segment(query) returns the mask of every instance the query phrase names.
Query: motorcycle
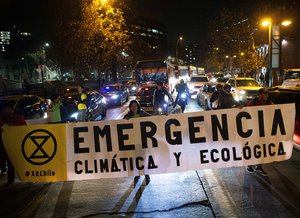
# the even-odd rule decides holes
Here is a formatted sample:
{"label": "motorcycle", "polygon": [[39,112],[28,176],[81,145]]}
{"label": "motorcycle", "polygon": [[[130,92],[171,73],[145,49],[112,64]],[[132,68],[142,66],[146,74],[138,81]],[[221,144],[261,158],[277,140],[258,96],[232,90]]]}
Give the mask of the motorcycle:
{"label": "motorcycle", "polygon": [[154,114],[157,115],[166,115],[170,113],[169,109],[172,104],[172,101],[171,103],[168,97],[165,97],[164,101],[162,102],[157,106],[155,108]]}
{"label": "motorcycle", "polygon": [[181,92],[178,98],[177,103],[181,108],[181,109],[183,113],[185,109],[187,104],[188,94],[185,92],[182,93]]}

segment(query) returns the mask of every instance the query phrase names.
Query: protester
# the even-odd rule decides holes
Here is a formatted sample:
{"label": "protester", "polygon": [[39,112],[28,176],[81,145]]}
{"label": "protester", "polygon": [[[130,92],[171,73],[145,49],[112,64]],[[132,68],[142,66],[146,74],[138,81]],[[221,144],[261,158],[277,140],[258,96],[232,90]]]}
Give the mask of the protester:
{"label": "protester", "polygon": [[[141,117],[149,115],[149,114],[142,110],[140,104],[135,100],[131,100],[129,104],[129,111],[124,117],[124,119],[127,119]],[[150,180],[150,176],[149,175],[145,175],[146,180],[146,184],[149,184]],[[141,176],[135,176],[134,181],[136,184]]]}
{"label": "protester", "polygon": [[79,92],[78,98],[78,102],[77,106],[78,112],[77,120],[78,122],[82,122],[86,121],[86,115],[88,103],[88,99],[87,94],[85,91],[83,86],[79,86],[78,90]]}
{"label": "protester", "polygon": [[219,93],[218,100],[218,109],[224,109],[236,107],[242,107],[233,97],[231,93],[231,86],[227,84],[226,83],[223,87],[223,90]]}
{"label": "protester", "polygon": [[[157,87],[155,91],[154,90],[153,98],[154,114],[158,114],[158,109],[162,106],[167,103],[167,104],[170,102],[166,102],[166,100],[171,101],[173,104],[173,99],[169,92],[167,91],[163,85],[163,82],[159,81],[157,83]],[[167,105],[167,109],[168,107],[170,105]]]}
{"label": "protester", "polygon": [[47,109],[47,114],[48,118],[47,118],[49,123],[63,123],[69,120],[67,111],[66,110],[62,104],[61,101],[61,96],[58,94],[54,94],[51,98],[51,102]]}
{"label": "protester", "polygon": [[222,84],[217,84],[216,87],[216,89],[211,96],[210,101],[212,110],[213,109],[218,109],[219,107],[218,98],[220,93],[222,92],[223,88]]}
{"label": "protester", "polygon": [[6,125],[9,126],[15,126],[26,125],[26,121],[24,119],[21,115],[15,114],[13,112],[13,105],[8,104],[4,104],[2,110],[2,116],[0,119],[0,124],[1,140],[1,145],[2,149],[0,149],[4,151],[4,156],[7,163],[7,178],[8,178],[6,186],[10,186],[13,182],[14,184],[15,174],[15,170],[8,156],[6,151],[5,151],[2,139],[2,134],[3,130],[2,127]]}
{"label": "protester", "polygon": [[[269,105],[273,104],[268,98],[268,89],[266,88],[262,88],[258,90],[258,97],[256,97],[251,101],[246,105],[248,106],[254,106],[265,105]],[[262,165],[263,164],[259,164],[257,165],[251,165],[247,166],[247,171],[251,173],[254,172],[256,172],[263,176],[267,176],[267,173],[263,170]]]}

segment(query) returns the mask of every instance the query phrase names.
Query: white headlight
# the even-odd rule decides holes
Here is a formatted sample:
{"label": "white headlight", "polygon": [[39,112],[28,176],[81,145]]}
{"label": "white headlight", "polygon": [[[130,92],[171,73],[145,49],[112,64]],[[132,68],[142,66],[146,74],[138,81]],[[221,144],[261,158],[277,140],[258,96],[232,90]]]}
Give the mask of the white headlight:
{"label": "white headlight", "polygon": [[117,99],[119,96],[116,94],[114,94],[114,96],[113,94],[111,98],[113,99]]}
{"label": "white headlight", "polygon": [[77,121],[78,113],[77,111],[75,114],[74,112],[71,116],[71,117],[76,119]]}
{"label": "white headlight", "polygon": [[244,95],[245,93],[246,95],[246,91],[242,90],[240,90],[240,94]]}
{"label": "white headlight", "polygon": [[187,97],[186,93],[182,93],[181,96],[181,98],[186,98]]}
{"label": "white headlight", "polygon": [[235,96],[234,98],[236,101],[240,101],[240,100],[239,96]]}

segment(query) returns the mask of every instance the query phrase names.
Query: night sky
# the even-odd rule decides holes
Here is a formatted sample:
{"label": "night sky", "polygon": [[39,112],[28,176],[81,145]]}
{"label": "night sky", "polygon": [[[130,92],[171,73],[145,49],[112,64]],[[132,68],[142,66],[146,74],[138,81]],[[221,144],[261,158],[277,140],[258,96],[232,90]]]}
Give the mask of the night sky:
{"label": "night sky", "polygon": [[[209,21],[214,18],[222,7],[236,8],[241,7],[247,8],[251,4],[257,1],[251,0],[182,0],[129,0],[131,9],[151,18],[159,21],[163,23],[167,26],[168,40],[168,44],[175,44],[178,37],[183,35],[185,43],[190,43],[202,41],[205,41],[207,34]],[[54,14],[53,11],[56,10],[55,4],[60,5],[59,6],[69,1],[81,1],[79,0],[1,0],[0,12],[1,28],[15,23],[18,27],[22,27],[26,30],[30,31],[34,34],[39,34],[44,38],[53,18]]]}

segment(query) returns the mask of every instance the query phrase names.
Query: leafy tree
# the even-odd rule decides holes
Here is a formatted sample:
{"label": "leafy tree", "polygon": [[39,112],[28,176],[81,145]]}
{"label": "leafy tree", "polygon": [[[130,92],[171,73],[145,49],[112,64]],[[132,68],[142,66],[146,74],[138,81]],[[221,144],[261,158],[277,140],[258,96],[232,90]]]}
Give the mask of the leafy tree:
{"label": "leafy tree", "polygon": [[56,49],[58,56],[57,58],[65,67],[73,70],[75,74],[89,78],[92,71],[109,71],[112,73],[112,77],[116,79],[118,66],[123,59],[122,56],[122,51],[126,51],[130,43],[128,32],[126,28],[125,21],[123,17],[122,7],[122,3],[118,3],[112,0],[104,4],[98,0],[90,0],[88,1],[80,1],[80,8],[78,11],[74,10],[68,17],[62,17],[57,24],[57,28],[60,36],[56,40],[57,42]]}

